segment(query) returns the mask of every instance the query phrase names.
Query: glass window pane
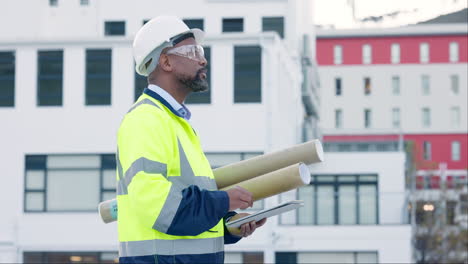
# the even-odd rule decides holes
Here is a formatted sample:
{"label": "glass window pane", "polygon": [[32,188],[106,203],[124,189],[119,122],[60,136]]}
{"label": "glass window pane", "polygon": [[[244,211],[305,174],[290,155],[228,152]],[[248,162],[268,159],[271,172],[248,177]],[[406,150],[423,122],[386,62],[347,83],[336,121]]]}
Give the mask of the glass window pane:
{"label": "glass window pane", "polygon": [[244,252],[243,255],[243,263],[245,264],[264,263],[263,254],[263,252]]}
{"label": "glass window pane", "polygon": [[241,157],[240,153],[207,153],[206,156],[212,168],[222,167],[223,166],[240,161],[241,161]]}
{"label": "glass window pane", "polygon": [[357,260],[356,263],[359,264],[365,264],[378,263],[378,260],[377,253],[373,252],[357,252],[357,257],[356,255]]}
{"label": "glass window pane", "polygon": [[26,169],[45,169],[46,167],[46,163],[47,157],[44,155],[27,155],[26,158]]}
{"label": "glass window pane", "polygon": [[460,142],[458,141],[453,141],[451,145],[451,156],[453,161],[459,161],[460,159]]}
{"label": "glass window pane", "polygon": [[47,166],[50,170],[50,168],[100,168],[101,164],[100,157],[99,155],[52,155],[47,157]]}
{"label": "glass window pane", "polygon": [[[282,214],[280,214],[279,219],[281,224],[288,225],[293,225],[297,223],[296,219],[297,215],[296,216],[297,211],[295,210],[291,210],[293,211],[286,212]],[[297,200],[297,191],[295,190],[289,190],[291,191],[284,192],[280,194],[280,199],[281,203],[288,202],[292,200]]]}
{"label": "glass window pane", "polygon": [[44,209],[44,193],[42,192],[27,192],[26,195],[26,206],[25,210],[28,211],[43,211]]}
{"label": "glass window pane", "polygon": [[228,19],[223,19],[222,25],[223,29],[223,32],[243,32],[243,18],[230,18]]}
{"label": "glass window pane", "polygon": [[391,45],[391,59],[392,63],[399,63],[400,61],[400,45],[395,43]]}
{"label": "glass window pane", "polygon": [[29,170],[27,171],[26,172],[26,189],[33,190],[40,190],[44,189],[44,182],[45,171],[41,170]]}
{"label": "glass window pane", "polygon": [[452,75],[450,76],[451,84],[451,90],[453,94],[458,94],[459,92],[459,80],[458,75]]}
{"label": "glass window pane", "polygon": [[135,71],[134,76],[135,74],[134,86],[135,84],[135,89],[134,100],[136,101],[141,95],[142,94],[144,89],[148,86],[147,77],[140,75]]}
{"label": "glass window pane", "polygon": [[339,224],[357,224],[356,209],[356,187],[353,185],[340,185],[339,188],[338,207],[339,205]]}
{"label": "glass window pane", "polygon": [[108,36],[121,36],[125,35],[125,21],[106,21],[105,24],[105,35]]}
{"label": "glass window pane", "polygon": [[354,257],[353,253],[336,252],[318,253],[311,253],[299,252],[298,255],[298,262],[296,263],[320,263],[324,264],[329,263],[342,263],[340,264],[349,263],[354,264]]}
{"label": "glass window pane", "polygon": [[397,76],[393,76],[392,79],[392,89],[393,95],[399,95],[400,93],[400,78]]}
{"label": "glass window pane", "polygon": [[304,206],[299,208],[298,211],[298,224],[303,225],[310,225],[314,224],[314,217],[315,219],[314,213],[315,201],[314,186],[308,185],[309,186],[304,186],[298,189],[298,194],[299,200],[303,200],[304,202]]}
{"label": "glass window pane", "polygon": [[96,210],[100,199],[100,189],[99,170],[54,170],[48,172],[47,193],[47,208],[49,211],[72,210]]}
{"label": "glass window pane", "polygon": [[377,224],[377,210],[376,189],[376,185],[359,185],[359,216],[360,224]]}
{"label": "glass window pane", "polygon": [[333,176],[316,176],[316,181],[319,182],[333,182],[335,181],[335,177]]}
{"label": "glass window pane", "polygon": [[281,38],[284,38],[284,18],[282,17],[265,17],[263,18],[262,19],[262,30],[263,32],[270,31],[274,31],[278,33]]}
{"label": "glass window pane", "polygon": [[115,189],[116,187],[116,170],[103,170],[103,184],[102,188],[105,189]]}
{"label": "glass window pane", "polygon": [[349,176],[346,175],[342,176],[338,176],[337,178],[338,182],[355,182],[356,180],[356,176]]}
{"label": "glass window pane", "polygon": [[97,49],[95,50],[86,50],[86,92],[85,90],[86,98],[86,105],[110,105],[111,99],[111,69],[112,51],[109,49],[103,49],[101,50]]}
{"label": "glass window pane", "polygon": [[0,96],[0,107],[9,107],[14,106],[15,82],[15,52],[6,52],[2,51],[0,54],[0,85],[1,89]]}
{"label": "glass window pane", "polygon": [[198,28],[199,29],[204,30],[204,20],[202,19],[183,19],[183,21],[190,29],[194,28]]}
{"label": "glass window pane", "polygon": [[232,252],[225,252],[224,262],[227,263],[242,263],[242,253]]}
{"label": "glass window pane", "polygon": [[235,74],[234,79],[234,103],[261,103],[261,78],[262,80],[261,72],[262,64],[261,66],[262,50],[260,46],[238,46],[234,48],[234,59],[235,63],[234,70]]}
{"label": "glass window pane", "polygon": [[41,264],[44,263],[43,254],[42,252],[24,252],[23,255],[23,263],[29,263],[34,264],[32,263],[37,263]]}
{"label": "glass window pane", "polygon": [[288,264],[297,264],[297,253],[295,252],[276,252],[275,255],[275,263]]}
{"label": "glass window pane", "polygon": [[323,225],[330,225],[335,223],[334,214],[334,190],[333,186],[323,185],[317,185],[317,212],[318,224]]}
{"label": "glass window pane", "polygon": [[105,264],[109,264],[118,263],[119,261],[119,257],[117,252],[105,252],[101,253],[101,258],[100,256],[101,262],[99,263]]}
{"label": "glass window pane", "polygon": [[357,177],[359,178],[359,181],[364,182],[362,181],[369,182],[377,182],[377,176],[373,175],[364,175],[366,176],[361,176]]}
{"label": "glass window pane", "polygon": [[342,54],[342,46],[340,45],[335,45],[334,48],[334,64],[341,64],[343,63]]}

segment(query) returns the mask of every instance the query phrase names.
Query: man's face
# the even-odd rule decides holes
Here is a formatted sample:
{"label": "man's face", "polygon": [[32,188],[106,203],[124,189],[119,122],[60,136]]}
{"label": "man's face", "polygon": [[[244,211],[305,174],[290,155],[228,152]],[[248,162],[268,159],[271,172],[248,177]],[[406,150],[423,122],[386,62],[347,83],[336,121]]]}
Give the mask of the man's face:
{"label": "man's face", "polygon": [[[200,61],[195,60],[175,54],[171,54],[167,56],[169,56],[171,60],[174,65],[174,74],[177,80],[182,84],[193,92],[200,92],[208,90],[207,71],[206,66],[207,66],[207,62],[205,58]],[[174,48],[186,45],[195,45],[197,44],[194,38],[187,38],[174,46]]]}

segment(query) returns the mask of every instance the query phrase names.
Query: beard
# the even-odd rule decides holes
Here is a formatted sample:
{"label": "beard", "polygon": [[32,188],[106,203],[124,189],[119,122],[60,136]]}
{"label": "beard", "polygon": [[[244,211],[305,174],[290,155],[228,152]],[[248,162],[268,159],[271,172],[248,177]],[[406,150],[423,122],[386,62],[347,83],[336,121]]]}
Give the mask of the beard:
{"label": "beard", "polygon": [[182,76],[178,78],[179,80],[182,84],[193,92],[202,92],[206,91],[210,88],[209,87],[207,79],[202,79],[201,76],[202,72],[206,70],[207,69],[201,68],[203,69],[198,70],[195,76],[196,77],[192,77]]}

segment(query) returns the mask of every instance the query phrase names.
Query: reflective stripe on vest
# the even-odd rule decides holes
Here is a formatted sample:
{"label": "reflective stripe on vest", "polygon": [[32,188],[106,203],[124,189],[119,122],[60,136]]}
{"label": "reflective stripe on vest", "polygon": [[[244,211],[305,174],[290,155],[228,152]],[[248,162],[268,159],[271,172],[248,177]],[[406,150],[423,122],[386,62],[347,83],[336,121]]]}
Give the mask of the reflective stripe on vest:
{"label": "reflective stripe on vest", "polygon": [[122,257],[141,256],[150,255],[171,255],[194,254],[208,254],[223,251],[224,237],[217,237],[215,238],[193,239],[163,240],[157,239],[151,240],[120,242],[119,255]]}

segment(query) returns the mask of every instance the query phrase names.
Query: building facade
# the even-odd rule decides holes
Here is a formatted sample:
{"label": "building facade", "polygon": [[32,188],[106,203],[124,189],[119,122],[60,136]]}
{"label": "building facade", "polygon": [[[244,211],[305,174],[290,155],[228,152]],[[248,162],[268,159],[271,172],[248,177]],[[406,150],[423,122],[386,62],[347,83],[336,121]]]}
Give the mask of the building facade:
{"label": "building facade", "polygon": [[[145,80],[135,74],[131,46],[134,35],[146,20],[161,14],[177,14],[190,26],[205,29],[207,36],[204,44],[209,66],[210,92],[191,96],[186,102],[192,113],[191,123],[201,137],[202,145],[212,166],[217,167],[312,139],[321,137],[318,121],[320,106],[319,86],[315,55],[315,36],[312,18],[313,2],[304,0],[243,1],[207,0],[165,2],[144,0],[137,1],[53,0],[35,1],[18,0],[1,2],[0,23],[13,26],[0,27],[0,120],[3,128],[0,140],[4,191],[0,195],[3,206],[0,221],[0,262],[33,262],[114,263],[117,256],[118,244],[116,223],[106,225],[102,223],[97,213],[97,203],[115,196],[115,148],[116,134],[120,121],[146,84]],[[327,156],[329,162],[313,167],[313,181],[303,189],[257,202],[254,210],[273,206],[284,200],[301,199],[307,201],[304,210],[280,219],[273,218],[253,236],[226,248],[226,262],[305,263],[344,260],[352,263],[383,262],[410,262],[410,233],[403,208],[405,207],[403,154],[396,152],[345,158],[339,154]],[[385,160],[394,160],[397,165],[384,169]],[[375,159],[374,166],[367,166],[366,159]]]}
{"label": "building facade", "polygon": [[[406,188],[413,193],[414,223],[418,225],[414,229],[415,261],[448,261],[448,259],[436,259],[437,255],[451,255],[450,250],[446,248],[431,256],[420,256],[422,240],[417,235],[421,230],[419,226],[436,211],[441,225],[461,225],[467,218],[466,185],[467,181],[468,155],[467,105],[468,35],[466,23],[460,24],[429,24],[387,29],[345,30],[335,30],[321,31],[317,32],[317,57],[322,87],[321,93],[322,103],[321,112],[325,146],[327,151],[347,152],[386,151],[403,150],[407,151]],[[467,254],[456,255],[453,251],[452,260],[466,260]],[[430,251],[439,246],[434,246]]]}

